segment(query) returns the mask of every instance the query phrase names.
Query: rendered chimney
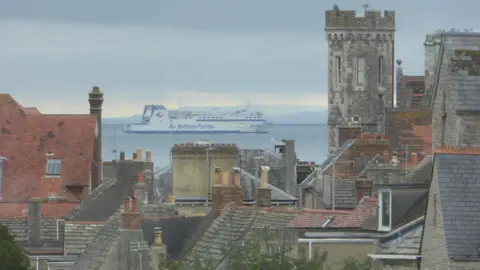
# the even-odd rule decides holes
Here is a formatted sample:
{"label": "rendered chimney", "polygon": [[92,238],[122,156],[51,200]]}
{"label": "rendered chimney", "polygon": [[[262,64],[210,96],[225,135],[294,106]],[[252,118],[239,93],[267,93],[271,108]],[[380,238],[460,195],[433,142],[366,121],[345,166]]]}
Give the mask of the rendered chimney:
{"label": "rendered chimney", "polygon": [[256,198],[256,204],[259,206],[270,206],[271,204],[271,191],[268,187],[268,173],[270,169],[268,166],[261,166],[261,172],[260,187],[257,191]]}
{"label": "rendered chimney", "polygon": [[384,151],[383,154],[384,163],[387,164],[391,163],[390,162],[390,156],[388,151]]}
{"label": "rendered chimney", "polygon": [[136,149],[136,160],[139,161],[143,161],[142,156],[142,150],[140,149]]}
{"label": "rendered chimney", "polygon": [[158,270],[162,268],[158,267],[163,263],[165,258],[164,257],[167,253],[166,247],[163,243],[162,238],[162,228],[160,227],[155,227],[154,230],[154,234],[155,236],[153,245],[150,246],[149,256],[150,258],[150,267],[147,269],[151,269]]}
{"label": "rendered chimney", "polygon": [[270,167],[266,166],[261,166],[261,171],[260,184],[260,188],[268,188],[268,173],[270,169]]}
{"label": "rendered chimney", "polygon": [[240,176],[241,176],[240,172],[240,168],[236,167],[233,167],[233,184],[237,186],[240,186]]}
{"label": "rendered chimney", "polygon": [[417,166],[417,154],[415,153],[411,153],[411,166],[413,167]]}
{"label": "rendered chimney", "polygon": [[123,161],[125,160],[125,153],[126,152],[122,151],[120,153],[120,160]]}
{"label": "rendered chimney", "polygon": [[215,184],[217,185],[221,185],[222,183],[222,175],[221,168],[217,167],[215,169]]}
{"label": "rendered chimney", "polygon": [[90,114],[91,115],[96,117],[96,131],[94,143],[94,155],[93,159],[95,164],[100,164],[98,165],[92,165],[92,168],[94,168],[91,173],[91,190],[94,190],[100,183],[102,179],[102,166],[101,168],[102,160],[102,114],[103,94],[97,86],[94,86],[89,94]]}
{"label": "rendered chimney", "polygon": [[30,198],[28,201],[28,215],[27,219],[28,235],[28,242],[32,244],[40,244],[41,232],[41,208],[40,210],[41,203],[41,199],[39,198]]}
{"label": "rendered chimney", "polygon": [[152,154],[150,150],[146,150],[145,155],[145,161],[148,162],[152,162],[152,159],[151,154]]}

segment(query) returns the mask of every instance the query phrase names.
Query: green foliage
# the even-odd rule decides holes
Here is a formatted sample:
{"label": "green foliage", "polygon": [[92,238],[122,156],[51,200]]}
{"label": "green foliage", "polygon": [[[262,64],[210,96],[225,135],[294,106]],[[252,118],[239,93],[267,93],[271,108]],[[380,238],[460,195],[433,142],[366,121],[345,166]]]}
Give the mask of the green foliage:
{"label": "green foliage", "polygon": [[28,259],[23,253],[22,249],[16,244],[14,240],[14,236],[9,232],[7,227],[1,224],[0,225],[0,270],[27,270],[31,269],[30,267],[30,263]]}
{"label": "green foliage", "polygon": [[368,257],[367,257],[363,260],[357,260],[353,258],[350,258],[345,261],[345,265],[343,269],[344,270],[369,270],[373,268],[371,259]]}

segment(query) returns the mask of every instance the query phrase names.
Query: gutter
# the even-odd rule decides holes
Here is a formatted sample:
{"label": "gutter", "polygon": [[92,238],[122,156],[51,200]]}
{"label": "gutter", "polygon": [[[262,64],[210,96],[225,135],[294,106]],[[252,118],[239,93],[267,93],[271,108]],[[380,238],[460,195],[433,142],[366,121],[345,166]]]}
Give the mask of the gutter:
{"label": "gutter", "polygon": [[388,254],[368,254],[368,257],[372,258],[374,260],[380,260],[384,259],[391,260],[417,260],[421,258],[421,256],[419,255],[406,255]]}

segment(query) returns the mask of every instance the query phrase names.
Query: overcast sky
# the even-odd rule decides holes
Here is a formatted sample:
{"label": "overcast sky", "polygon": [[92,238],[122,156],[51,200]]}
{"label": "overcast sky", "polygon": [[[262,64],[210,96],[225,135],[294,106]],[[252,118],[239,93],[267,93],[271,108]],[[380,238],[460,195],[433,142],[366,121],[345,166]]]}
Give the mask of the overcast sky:
{"label": "overcast sky", "polygon": [[[361,2],[342,0],[333,1],[303,0],[150,0],[146,1],[116,0],[0,0],[0,92],[9,92],[25,106],[36,106],[44,113],[88,112],[87,93],[94,84],[100,86],[105,93],[104,114],[108,116],[128,115],[139,113],[145,103],[159,103],[171,108],[178,106],[180,99],[185,106],[214,105],[240,105],[248,100],[253,104],[304,106],[321,109],[326,107],[327,73],[327,46],[324,33],[324,12],[336,3],[342,9],[353,9],[362,14]],[[425,34],[439,28],[479,28],[480,20],[478,13],[480,2],[472,0],[445,1],[431,0],[413,1],[369,0],[371,9],[396,9],[397,26],[396,39],[396,57],[402,59],[405,72],[415,75],[423,74],[424,59],[423,44]]]}

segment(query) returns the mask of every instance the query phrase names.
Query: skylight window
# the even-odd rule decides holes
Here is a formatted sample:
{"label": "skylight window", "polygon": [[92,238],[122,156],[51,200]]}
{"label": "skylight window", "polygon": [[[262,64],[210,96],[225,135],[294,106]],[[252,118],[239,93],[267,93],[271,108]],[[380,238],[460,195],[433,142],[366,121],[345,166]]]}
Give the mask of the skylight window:
{"label": "skylight window", "polygon": [[47,159],[46,175],[49,176],[60,176],[62,161],[61,160],[53,159],[49,159],[48,161]]}

